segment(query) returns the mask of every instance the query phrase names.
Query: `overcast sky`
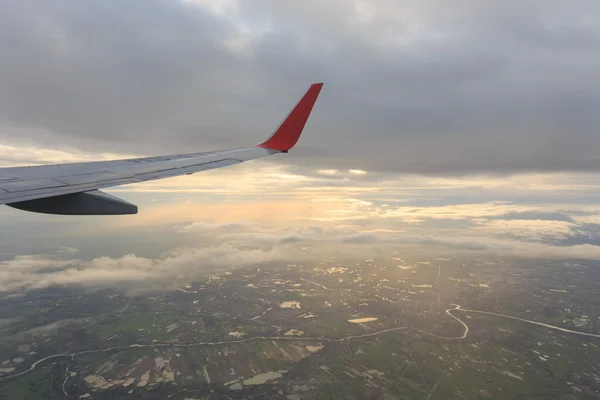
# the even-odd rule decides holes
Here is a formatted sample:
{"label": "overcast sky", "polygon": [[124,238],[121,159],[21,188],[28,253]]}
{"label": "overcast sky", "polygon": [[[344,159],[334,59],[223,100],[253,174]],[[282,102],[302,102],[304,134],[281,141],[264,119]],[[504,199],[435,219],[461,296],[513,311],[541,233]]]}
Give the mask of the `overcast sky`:
{"label": "overcast sky", "polygon": [[256,143],[271,132],[311,82],[323,81],[326,85],[307,132],[292,160],[295,164],[437,174],[519,171],[596,170],[600,167],[598,127],[600,123],[600,3],[595,0],[568,2],[558,0],[456,1],[348,0],[109,0],[103,1],[3,0],[0,21],[0,136],[4,143],[111,152],[154,154],[243,146]]}
{"label": "overcast sky", "polygon": [[0,162],[1,166],[90,160],[243,147],[266,139],[312,82],[326,83],[299,144],[291,153],[208,173],[114,189],[109,192],[141,205],[138,216],[98,218],[40,216],[3,207],[0,211],[0,293],[68,283],[146,282],[201,265],[209,271],[271,260],[388,251],[401,245],[416,251],[434,246],[439,252],[481,251],[530,257],[600,259],[600,154],[600,3],[596,0],[445,1],[357,0],[79,0],[0,0]]}

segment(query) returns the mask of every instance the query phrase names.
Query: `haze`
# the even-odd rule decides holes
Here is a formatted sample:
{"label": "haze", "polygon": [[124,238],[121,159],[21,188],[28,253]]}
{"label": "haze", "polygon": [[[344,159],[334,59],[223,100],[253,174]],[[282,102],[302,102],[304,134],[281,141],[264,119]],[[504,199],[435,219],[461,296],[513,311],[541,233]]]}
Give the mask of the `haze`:
{"label": "haze", "polygon": [[[257,142],[274,128],[309,82],[323,80],[327,85],[298,147],[289,155],[217,171],[141,185],[128,186],[110,190],[140,205],[141,214],[130,218],[67,218],[25,214],[3,207],[0,213],[3,227],[1,289],[6,294],[54,284],[112,285],[125,283],[142,286],[183,269],[227,268],[292,257],[317,257],[354,252],[362,255],[402,246],[418,252],[431,245],[444,252],[488,252],[526,256],[599,258],[598,151],[599,104],[598,55],[600,6],[594,1],[580,1],[577,7],[556,1],[491,2],[461,1],[442,7],[439,2],[331,1],[325,3],[223,0],[170,2],[160,1],[4,2],[0,25],[0,160],[4,166],[89,160],[239,147]],[[51,261],[57,268],[36,270]]]}

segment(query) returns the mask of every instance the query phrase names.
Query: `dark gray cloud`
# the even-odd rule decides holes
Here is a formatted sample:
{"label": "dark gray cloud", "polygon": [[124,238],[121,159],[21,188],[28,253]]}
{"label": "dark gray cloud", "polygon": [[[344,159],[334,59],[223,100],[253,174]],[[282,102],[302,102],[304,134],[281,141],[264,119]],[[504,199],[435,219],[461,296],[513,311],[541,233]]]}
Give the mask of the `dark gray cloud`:
{"label": "dark gray cloud", "polygon": [[555,221],[574,222],[571,216],[563,212],[549,212],[537,211],[512,212],[505,213],[503,216],[496,217],[500,219],[513,220],[544,220]]}
{"label": "dark gray cloud", "polygon": [[232,5],[223,12],[214,12],[199,3],[161,0],[4,1],[0,18],[0,140],[4,143],[155,154],[241,146],[256,142],[269,133],[310,82],[323,80],[327,85],[301,145],[285,161],[317,168],[354,168],[435,174],[575,170],[597,170],[600,120],[600,4],[596,1],[507,1],[501,2],[455,1],[450,8],[443,1],[341,1],[292,0],[216,1],[212,5]]}
{"label": "dark gray cloud", "polygon": [[342,242],[348,244],[363,244],[376,243],[380,241],[380,239],[377,235],[365,233],[357,233],[359,234],[354,234],[346,236],[347,237],[342,238]]}

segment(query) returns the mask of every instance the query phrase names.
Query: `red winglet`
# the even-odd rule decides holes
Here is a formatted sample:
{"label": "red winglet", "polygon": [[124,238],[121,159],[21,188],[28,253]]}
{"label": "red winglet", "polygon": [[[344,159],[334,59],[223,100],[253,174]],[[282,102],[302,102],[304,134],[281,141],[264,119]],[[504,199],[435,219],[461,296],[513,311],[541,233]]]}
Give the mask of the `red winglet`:
{"label": "red winglet", "polygon": [[256,146],[263,148],[286,152],[296,144],[306,123],[323,85],[323,83],[316,83],[311,86],[303,97],[279,127],[269,139]]}

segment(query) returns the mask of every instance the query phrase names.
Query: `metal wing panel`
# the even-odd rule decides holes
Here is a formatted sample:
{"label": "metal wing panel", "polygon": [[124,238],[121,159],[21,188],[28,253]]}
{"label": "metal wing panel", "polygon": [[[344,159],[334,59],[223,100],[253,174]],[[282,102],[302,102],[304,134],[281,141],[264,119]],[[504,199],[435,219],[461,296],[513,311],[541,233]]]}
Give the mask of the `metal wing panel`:
{"label": "metal wing panel", "polygon": [[233,165],[246,161],[277,153],[277,151],[259,148],[249,148],[221,152],[201,153],[122,160],[42,166],[6,168],[0,169],[0,176],[4,178],[0,182],[0,204],[4,204],[87,191],[187,174]]}
{"label": "metal wing panel", "polygon": [[5,182],[0,183],[2,189],[7,192],[12,193],[26,192],[27,191],[34,190],[41,187],[46,188],[53,188],[67,185],[65,183],[49,178],[42,178],[44,179],[39,179],[17,180]]}

